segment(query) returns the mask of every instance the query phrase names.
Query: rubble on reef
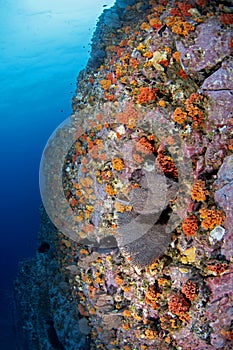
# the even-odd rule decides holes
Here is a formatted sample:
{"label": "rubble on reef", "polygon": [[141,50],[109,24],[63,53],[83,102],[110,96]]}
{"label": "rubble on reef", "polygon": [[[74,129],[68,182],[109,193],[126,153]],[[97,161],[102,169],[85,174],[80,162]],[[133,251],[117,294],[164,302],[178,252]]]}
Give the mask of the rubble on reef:
{"label": "rubble on reef", "polygon": [[[71,119],[73,126],[81,117],[89,128],[88,133],[78,131],[65,160],[63,183],[65,196],[74,214],[80,240],[74,240],[52,225],[44,209],[42,210],[38,252],[35,258],[21,264],[15,287],[19,308],[22,312],[21,321],[30,349],[78,349],[135,350],[158,349],[199,350],[233,350],[233,270],[232,263],[233,241],[233,77],[232,71],[233,25],[232,5],[230,1],[216,1],[116,0],[114,7],[101,15],[92,43],[92,53],[86,68],[79,74],[76,93],[72,101],[73,112]],[[164,209],[144,235],[132,241],[131,232],[121,231],[114,247],[86,245],[81,240],[94,234],[100,237],[107,226],[116,231],[123,224],[143,216],[149,217],[153,211],[153,200]],[[159,170],[156,179],[166,178],[151,195],[151,201],[146,200],[148,193],[143,181],[145,174],[149,173],[152,160]],[[95,172],[98,197],[93,196],[93,180],[86,175],[91,167]],[[150,119],[158,126],[155,131],[145,126]],[[164,190],[167,194],[165,202],[159,196]],[[77,157],[81,157],[81,171],[77,166]],[[168,231],[170,220],[175,212],[174,221]],[[130,146],[129,140],[134,140],[134,147]],[[48,170],[52,180],[54,173]],[[129,163],[129,152],[133,156]],[[168,124],[171,128],[164,132]]]}

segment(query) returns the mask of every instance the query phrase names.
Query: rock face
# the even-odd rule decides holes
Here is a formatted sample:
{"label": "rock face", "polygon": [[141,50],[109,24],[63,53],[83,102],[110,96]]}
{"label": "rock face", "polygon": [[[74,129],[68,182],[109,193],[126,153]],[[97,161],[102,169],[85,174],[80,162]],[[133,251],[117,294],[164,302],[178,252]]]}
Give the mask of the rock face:
{"label": "rock face", "polygon": [[197,77],[196,73],[200,73],[204,71],[209,72],[220,63],[227,57],[231,54],[232,49],[229,45],[229,41],[231,40],[231,35],[230,31],[226,28],[223,29],[221,22],[217,19],[211,18],[198,26],[194,33],[194,37],[189,37],[181,41],[177,41],[177,48],[181,53],[181,61],[184,68],[188,73]]}
{"label": "rock face", "polygon": [[[22,317],[20,323],[26,332],[25,342],[30,349],[107,349],[136,349],[229,350],[233,348],[232,312],[233,190],[233,171],[232,60],[233,16],[230,2],[196,1],[152,1],[117,0],[113,8],[102,13],[92,44],[92,54],[86,68],[79,74],[76,94],[73,99],[73,113],[70,119],[72,127],[72,145],[66,155],[63,168],[62,191],[68,210],[60,210],[61,215],[55,215],[57,225],[66,223],[65,218],[75,216],[72,233],[54,228],[43,209],[37,256],[33,260],[20,265],[20,273],[15,285],[17,300]],[[55,211],[59,200],[55,180],[59,169],[51,162],[47,172],[47,180],[54,193],[53,203]],[[116,242],[108,245],[104,235],[111,228]],[[62,146],[57,142],[54,149],[56,156],[61,158]],[[60,142],[65,129],[60,129],[56,136]],[[94,233],[99,244],[91,244]],[[158,174],[152,177],[155,168]],[[145,231],[140,231],[142,223]]]}
{"label": "rock face", "polygon": [[225,226],[227,232],[224,239],[224,242],[221,249],[222,253],[226,256],[227,259],[231,259],[232,255],[233,247],[233,225],[232,227],[233,219],[233,157],[232,155],[225,158],[223,163],[218,173],[218,177],[215,183],[216,189],[215,196],[215,200],[218,204],[224,211],[226,215]]}

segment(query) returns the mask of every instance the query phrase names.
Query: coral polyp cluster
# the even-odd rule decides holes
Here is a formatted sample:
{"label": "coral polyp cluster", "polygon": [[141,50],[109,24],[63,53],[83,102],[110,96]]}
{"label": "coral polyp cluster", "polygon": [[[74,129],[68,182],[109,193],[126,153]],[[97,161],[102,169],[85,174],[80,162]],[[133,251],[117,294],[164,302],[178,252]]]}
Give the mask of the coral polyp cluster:
{"label": "coral polyp cluster", "polygon": [[199,225],[198,226],[198,221],[197,217],[193,214],[191,215],[185,219],[184,220],[182,223],[182,229],[184,233],[188,236],[194,236],[197,232]]}

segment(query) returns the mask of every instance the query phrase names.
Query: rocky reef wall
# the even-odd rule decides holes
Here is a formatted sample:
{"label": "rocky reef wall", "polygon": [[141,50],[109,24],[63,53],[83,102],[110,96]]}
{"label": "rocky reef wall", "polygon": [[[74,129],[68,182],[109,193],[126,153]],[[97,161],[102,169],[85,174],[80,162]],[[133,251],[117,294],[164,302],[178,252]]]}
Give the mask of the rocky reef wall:
{"label": "rocky reef wall", "polygon": [[[130,242],[131,232],[122,230],[117,238],[118,246],[113,248],[85,245],[71,239],[55,228],[42,208],[38,251],[35,258],[20,265],[18,278],[15,284],[16,297],[21,315],[20,324],[24,330],[29,349],[116,349],[133,350],[160,349],[209,350],[217,349],[228,350],[233,349],[232,268],[233,234],[233,140],[233,77],[232,73],[233,23],[232,5],[230,1],[153,1],[117,0],[113,8],[102,13],[92,41],[92,52],[86,68],[79,74],[76,93],[72,101],[73,113],[70,120],[74,123],[82,117],[84,128],[81,135],[77,129],[77,140],[67,157],[64,191],[72,209],[76,214],[78,233],[81,238],[100,227],[100,216],[93,214],[95,208],[88,201],[93,191],[88,175],[95,166],[99,166],[96,182],[101,190],[92,201],[100,201],[104,215],[103,227],[117,228],[118,224],[131,222],[134,230],[135,221],[156,216],[151,208],[157,204],[162,208],[154,223],[142,236]],[[159,169],[153,189],[144,182],[145,177],[150,180],[151,162]],[[85,181],[75,169],[76,157],[81,157]],[[113,147],[120,155],[108,160]],[[165,192],[164,202],[159,196]],[[100,158],[103,163],[96,162]]]}

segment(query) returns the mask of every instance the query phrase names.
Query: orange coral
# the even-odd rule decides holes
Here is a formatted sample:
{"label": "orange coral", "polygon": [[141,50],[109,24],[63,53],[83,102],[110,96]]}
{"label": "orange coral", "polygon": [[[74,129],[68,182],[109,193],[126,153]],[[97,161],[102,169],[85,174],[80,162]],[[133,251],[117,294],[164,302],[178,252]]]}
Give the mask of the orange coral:
{"label": "orange coral", "polygon": [[137,153],[133,153],[133,159],[138,163],[142,163],[144,159],[145,158],[140,157],[142,156]]}
{"label": "orange coral", "polygon": [[140,27],[142,30],[149,30],[151,27],[149,23],[145,22],[143,22]]}
{"label": "orange coral", "polygon": [[78,304],[78,310],[81,315],[87,317],[89,316],[89,313],[88,312],[82,304]]}
{"label": "orange coral", "polygon": [[192,93],[189,98],[185,101],[185,105],[186,111],[187,111],[189,116],[192,117],[193,121],[193,125],[194,127],[203,126],[203,123],[204,117],[203,113],[199,107],[199,105],[201,101],[203,98],[203,96],[196,93]]}
{"label": "orange coral", "polygon": [[139,64],[137,59],[135,58],[130,58],[130,61],[129,61],[133,68],[136,69],[137,69],[138,65]]}
{"label": "orange coral", "polygon": [[182,292],[185,296],[185,297],[191,301],[192,301],[196,298],[197,294],[197,287],[196,283],[192,282],[194,281],[189,280],[184,284],[183,284],[182,288]]}
{"label": "orange coral", "polygon": [[166,102],[162,99],[161,99],[158,101],[158,105],[161,107],[166,107]]}
{"label": "orange coral", "polygon": [[139,116],[139,114],[135,108],[134,108],[132,103],[129,103],[124,110],[125,111],[119,112],[116,116],[116,118],[118,122],[124,124],[128,124],[129,122],[133,123],[132,122],[137,120]]}
{"label": "orange coral", "polygon": [[109,79],[104,79],[100,81],[100,83],[102,87],[104,90],[108,90],[112,84],[112,81]]}
{"label": "orange coral", "polygon": [[149,23],[152,28],[157,30],[161,28],[162,24],[162,23],[159,18],[153,18],[151,19],[150,19]]}
{"label": "orange coral", "polygon": [[166,156],[162,150],[158,155],[156,159],[159,164],[161,167],[163,171],[166,176],[169,176],[175,179],[179,178],[178,177],[178,173],[177,169],[173,160],[170,156],[167,155]]}
{"label": "orange coral", "polygon": [[143,136],[136,144],[136,150],[144,154],[152,154],[154,151],[155,150],[153,145],[150,142],[147,137]]}
{"label": "orange coral", "polygon": [[176,16],[172,16],[167,18],[166,23],[168,27],[171,27],[173,33],[181,35],[186,37],[188,35],[189,31],[192,31],[196,28],[189,23],[180,19],[180,18]]}
{"label": "orange coral", "polygon": [[175,51],[177,52],[173,53],[172,57],[177,61],[175,62],[180,62],[180,55],[181,55],[179,51]]}
{"label": "orange coral", "polygon": [[200,6],[201,7],[207,6],[206,5],[206,0],[196,0],[196,2],[195,0],[196,4]]}
{"label": "orange coral", "polygon": [[112,159],[112,163],[113,169],[114,169],[118,171],[119,171],[123,170],[124,166],[124,161],[120,158],[114,158]]}
{"label": "orange coral", "polygon": [[187,117],[187,113],[183,111],[180,107],[177,107],[174,112],[173,118],[175,122],[179,124],[183,124],[186,121]]}
{"label": "orange coral", "polygon": [[221,330],[221,335],[223,335],[227,340],[232,341],[233,339],[233,329],[228,329],[230,330]]}
{"label": "orange coral", "polygon": [[153,57],[153,53],[150,51],[148,51],[144,53],[143,56],[149,58],[149,59]]}
{"label": "orange coral", "polygon": [[184,220],[182,223],[182,229],[184,233],[188,236],[192,236],[196,234],[198,229],[198,220],[196,216],[192,214],[193,215],[191,215],[185,219]]}
{"label": "orange coral", "polygon": [[139,92],[138,98],[137,101],[139,104],[143,104],[157,100],[156,99],[156,92],[157,90],[153,88],[145,87],[140,87]]}
{"label": "orange coral", "polygon": [[122,285],[124,281],[123,280],[118,274],[115,278],[115,281],[117,285]]}
{"label": "orange coral", "polygon": [[109,94],[106,92],[104,92],[104,96],[108,101],[112,101],[114,98],[114,94]]}
{"label": "orange coral", "polygon": [[151,329],[146,329],[145,334],[146,338],[150,340],[153,340],[157,338],[157,332]]}
{"label": "orange coral", "polygon": [[183,315],[189,310],[190,304],[182,295],[173,295],[168,302],[168,307],[171,312],[176,315],[181,316]]}
{"label": "orange coral", "polygon": [[147,301],[148,303],[149,301],[149,303],[157,300],[159,295],[161,294],[156,290],[155,286],[151,285],[152,286],[149,286],[146,292],[145,297]]}
{"label": "orange coral", "polygon": [[127,318],[131,316],[131,311],[129,310],[124,310],[123,315],[123,316]]}
{"label": "orange coral", "polygon": [[210,265],[208,265],[208,270],[212,271],[214,275],[221,275],[228,269],[228,265],[226,263],[216,262],[218,263],[214,263]]}
{"label": "orange coral", "polygon": [[121,203],[117,201],[114,203],[114,209],[115,207],[116,211],[122,213],[126,211],[130,211],[132,210],[132,206],[126,206]]}
{"label": "orange coral", "polygon": [[116,194],[117,194],[116,188],[115,190],[112,185],[108,184],[107,184],[105,188],[106,193],[111,196],[115,195]]}
{"label": "orange coral", "polygon": [[191,189],[191,196],[192,200],[195,200],[199,202],[201,201],[205,201],[206,200],[206,196],[210,193],[206,190],[205,186],[205,182],[201,180],[197,180],[193,185]]}
{"label": "orange coral", "polygon": [[215,209],[216,208],[210,209],[206,209],[208,208],[204,207],[199,210],[200,216],[203,220],[201,224],[202,227],[207,230],[210,229],[212,229],[217,226],[222,224],[224,222],[225,218],[223,211]]}

